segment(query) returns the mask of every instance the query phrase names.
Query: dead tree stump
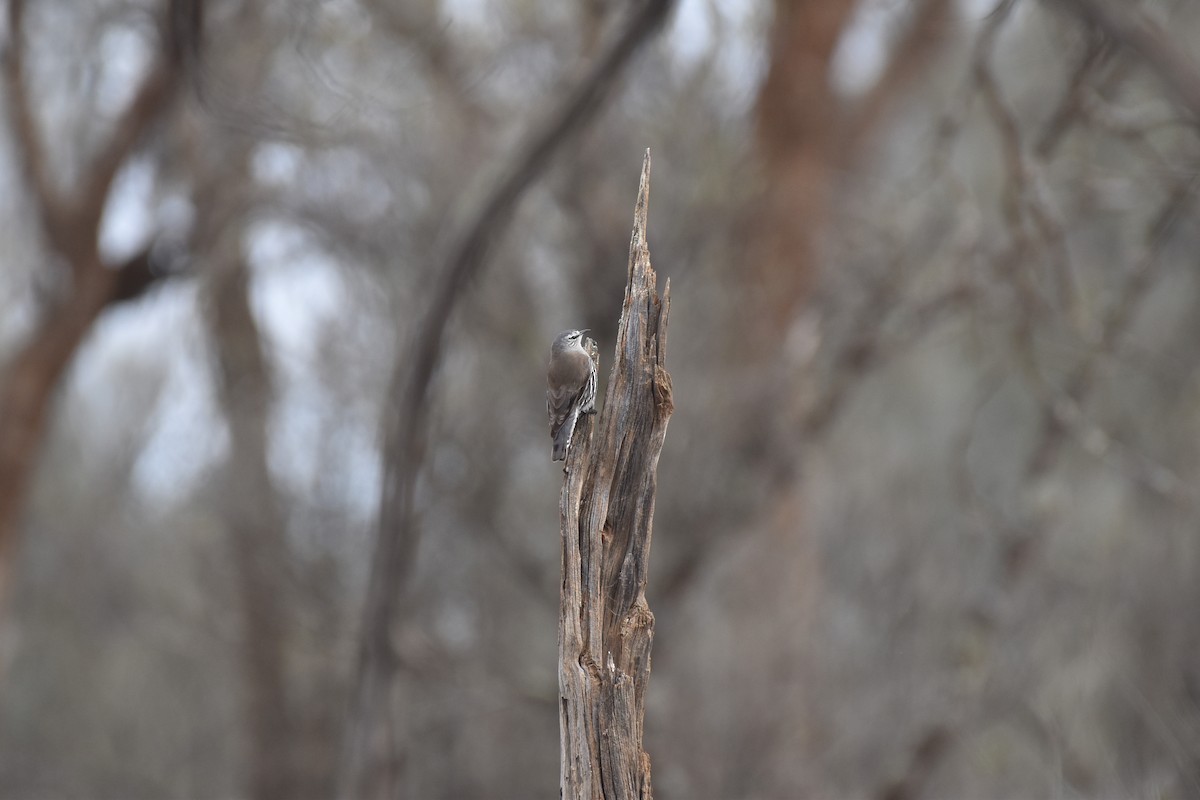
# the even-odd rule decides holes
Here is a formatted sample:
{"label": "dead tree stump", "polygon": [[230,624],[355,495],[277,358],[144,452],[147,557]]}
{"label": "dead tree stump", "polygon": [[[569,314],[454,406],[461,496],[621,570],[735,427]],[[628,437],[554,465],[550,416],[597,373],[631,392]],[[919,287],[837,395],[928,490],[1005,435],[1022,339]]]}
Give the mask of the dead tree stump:
{"label": "dead tree stump", "polygon": [[650,159],[648,150],[643,165],[635,211],[626,289],[612,368],[603,408],[597,417],[584,417],[567,458],[561,498],[562,575],[559,641],[561,796],[564,800],[647,800],[651,798],[650,761],[642,746],[645,691],[648,684],[654,619],[645,599],[658,461],[673,406],[671,381],[665,367],[669,280],[660,300],[646,236]]}

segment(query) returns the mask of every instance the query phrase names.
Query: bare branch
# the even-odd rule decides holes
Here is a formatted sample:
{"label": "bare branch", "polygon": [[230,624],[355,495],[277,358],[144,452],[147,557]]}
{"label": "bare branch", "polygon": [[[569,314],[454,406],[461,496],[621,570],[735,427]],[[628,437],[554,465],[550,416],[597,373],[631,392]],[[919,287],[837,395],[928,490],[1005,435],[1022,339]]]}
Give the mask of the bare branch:
{"label": "bare branch", "polygon": [[150,125],[162,115],[179,82],[180,65],[199,39],[200,0],[171,0],[164,39],[165,63],[153,69],[98,157],[92,163],[74,203],[63,201],[52,189],[41,138],[35,124],[23,75],[24,2],[15,0],[9,5],[10,43],[4,67],[8,101],[30,181],[38,203],[48,244],[67,260],[74,275],[69,288],[10,363],[0,381],[0,574],[4,569],[16,534],[31,476],[48,422],[51,396],[68,364],[100,314],[111,302],[139,295],[153,280],[148,253],[137,256],[118,271],[104,265],[97,250],[99,226],[112,180]]}
{"label": "bare branch", "polygon": [[1200,120],[1200,71],[1188,53],[1169,35],[1145,15],[1121,3],[1112,3],[1101,0],[1057,0],[1074,14],[1100,30],[1111,39],[1134,52],[1161,79],[1195,119]]}
{"label": "bare branch", "polygon": [[258,800],[288,800],[295,796],[295,728],[288,702],[288,647],[291,634],[291,610],[288,605],[286,571],[292,563],[286,535],[285,513],[267,463],[268,425],[273,392],[268,359],[261,332],[251,310],[248,267],[234,254],[216,263],[211,273],[209,326],[214,348],[214,369],[220,405],[231,432],[231,453],[221,473],[228,489],[221,511],[227,531],[242,626],[240,646],[244,714],[247,736],[248,796]]}
{"label": "bare branch", "polygon": [[889,62],[879,79],[858,105],[849,121],[842,145],[842,160],[848,163],[865,138],[870,137],[884,115],[923,72],[949,38],[955,15],[952,3],[947,0],[923,0],[913,8],[911,22],[892,50]]}
{"label": "bare branch", "polygon": [[[1001,96],[1000,88],[985,57],[976,60],[974,73],[977,87],[986,109],[1000,135],[1007,178],[1004,196],[1004,210],[1021,250],[1027,245],[1042,244],[1050,251],[1047,259],[1054,299],[1060,306],[1070,309],[1074,302],[1074,289],[1071,278],[1072,267],[1065,233],[1058,214],[1051,206],[1046,195],[1046,182],[1039,163],[1027,153],[1015,115]],[[1026,231],[1026,222],[1032,225],[1033,231]]]}
{"label": "bare branch", "polygon": [[[1196,201],[1194,192],[1198,179],[1190,177],[1172,187],[1159,209],[1148,223],[1142,249],[1115,301],[1107,307],[1093,336],[1093,346],[1067,379],[1062,390],[1043,385],[1039,387],[1045,399],[1038,445],[1028,463],[1026,473],[1028,478],[1035,479],[1045,474],[1059,453],[1065,434],[1071,433],[1081,442],[1098,442],[1097,427],[1084,421],[1081,409],[1094,386],[1101,357],[1112,353],[1126,332],[1142,300],[1150,289],[1159,264],[1159,258],[1181,221],[1187,218],[1185,212]],[[1175,481],[1141,481],[1152,488],[1172,484],[1170,489],[1158,491],[1161,495],[1174,493]],[[1092,444],[1084,448],[1096,451],[1109,449]],[[1162,468],[1151,471],[1164,476],[1168,471]],[[1111,441],[1112,437],[1104,435],[1104,441]]]}
{"label": "bare branch", "polygon": [[62,200],[58,195],[50,178],[41,137],[25,83],[24,66],[24,0],[10,0],[8,20],[9,41],[5,50],[3,64],[8,114],[13,126],[19,154],[18,161],[22,166],[33,193],[43,229],[49,231],[61,228],[65,217]]}
{"label": "bare branch", "polygon": [[74,270],[99,261],[92,256],[100,223],[114,176],[126,162],[146,132],[166,111],[182,79],[183,67],[195,53],[200,38],[201,0],[171,0],[162,35],[162,54],[158,63],[152,65],[133,100],[121,115],[110,136],[85,171],[82,185],[67,199],[55,189],[46,158],[46,151],[30,101],[24,73],[24,0],[13,0],[9,6],[10,41],[3,61],[8,106],[27,178],[35,195],[43,229],[51,246],[65,256]]}
{"label": "bare branch", "polygon": [[1037,156],[1044,159],[1052,155],[1064,136],[1081,117],[1089,88],[1089,80],[1108,59],[1111,54],[1112,49],[1106,41],[1092,37],[1071,76],[1065,92],[1060,102],[1038,138],[1034,151]]}
{"label": "bare branch", "polygon": [[161,51],[158,63],[151,66],[136,95],[121,115],[109,139],[93,161],[80,190],[77,204],[87,230],[97,230],[115,174],[127,161],[150,127],[165,114],[183,82],[185,69],[199,45],[201,18],[200,0],[171,0],[166,19],[163,24]]}

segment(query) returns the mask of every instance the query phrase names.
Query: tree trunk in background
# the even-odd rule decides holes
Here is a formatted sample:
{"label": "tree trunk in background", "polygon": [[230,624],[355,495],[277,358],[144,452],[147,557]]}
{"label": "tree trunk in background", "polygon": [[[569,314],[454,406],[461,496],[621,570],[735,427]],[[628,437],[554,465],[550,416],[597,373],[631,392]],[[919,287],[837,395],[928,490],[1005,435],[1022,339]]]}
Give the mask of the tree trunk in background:
{"label": "tree trunk in background", "polygon": [[296,796],[291,759],[294,748],[293,726],[287,699],[288,598],[286,572],[292,562],[285,536],[285,524],[267,462],[267,425],[272,389],[260,334],[249,304],[247,268],[236,255],[226,263],[214,265],[212,288],[212,336],[215,347],[220,402],[229,427],[230,451],[225,470],[222,496],[241,611],[241,651],[247,739],[248,797],[258,800],[291,800]]}
{"label": "tree trunk in background", "polygon": [[165,5],[159,61],[151,66],[127,107],[116,113],[111,135],[96,149],[69,193],[58,190],[47,155],[46,137],[38,126],[35,102],[25,76],[25,1],[9,0],[7,24],[9,35],[2,61],[8,117],[13,128],[17,158],[34,203],[48,250],[61,260],[68,274],[64,285],[43,310],[41,322],[5,369],[0,382],[0,603],[7,586],[6,576],[32,475],[48,425],[54,392],[77,350],[104,309],[112,303],[137,297],[157,279],[146,252],[121,265],[107,266],[100,257],[97,240],[113,179],[141,145],[145,134],[173,108],[186,70],[198,52],[202,22],[201,0],[171,0]]}
{"label": "tree trunk in background", "polygon": [[842,113],[830,86],[830,69],[833,53],[855,3],[850,0],[803,1],[777,0],[771,35],[771,63],[759,95],[756,114],[759,150],[765,175],[771,175],[758,226],[754,257],[750,260],[764,307],[765,339],[770,340],[785,332],[796,310],[808,294],[815,276],[815,250],[825,219],[829,177]]}
{"label": "tree trunk in background", "polygon": [[646,239],[650,160],[647,152],[642,171],[629,259],[629,273],[611,377],[594,440],[590,416],[584,419],[568,456],[561,498],[562,572],[559,650],[561,764],[560,795],[565,800],[648,800],[651,796],[650,761],[642,746],[645,692],[648,684],[654,619],[645,600],[658,462],[673,404],[670,377],[665,368],[669,281],[660,301]]}
{"label": "tree trunk in background", "polygon": [[47,427],[53,395],[66,368],[80,344],[106,304],[113,273],[98,265],[96,269],[88,270],[74,286],[70,297],[50,314],[5,370],[0,388],[0,588],[7,585],[7,573],[25,500]]}
{"label": "tree trunk in background", "polygon": [[746,321],[751,335],[745,342],[760,377],[742,429],[775,491],[759,519],[747,528],[766,527],[768,545],[755,552],[748,569],[758,580],[745,590],[756,608],[775,608],[778,612],[764,622],[746,620],[740,646],[751,652],[771,652],[785,668],[774,669],[755,686],[744,687],[739,696],[760,714],[746,732],[749,738],[729,755],[735,771],[755,775],[755,785],[764,796],[804,796],[806,764],[800,761],[810,751],[803,678],[800,672],[813,593],[819,585],[816,561],[803,525],[804,510],[795,491],[795,470],[801,456],[792,405],[802,396],[798,366],[785,347],[792,329],[819,279],[820,245],[827,221],[831,178],[839,164],[840,134],[846,114],[830,85],[832,59],[839,40],[856,4],[850,0],[776,0],[770,34],[770,66],[759,93],[755,115],[759,161],[767,180],[748,244],[746,291],[752,293],[754,318]]}

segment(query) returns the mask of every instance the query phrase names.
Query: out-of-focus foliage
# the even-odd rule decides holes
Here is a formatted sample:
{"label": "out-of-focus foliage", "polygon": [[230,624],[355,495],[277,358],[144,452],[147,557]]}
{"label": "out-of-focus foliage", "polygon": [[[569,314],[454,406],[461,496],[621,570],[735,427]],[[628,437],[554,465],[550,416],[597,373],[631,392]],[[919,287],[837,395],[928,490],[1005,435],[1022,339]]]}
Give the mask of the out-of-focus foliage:
{"label": "out-of-focus foliage", "polygon": [[[906,53],[907,4],[863,0],[841,33],[832,98],[854,142],[835,152],[810,292],[781,326],[761,324],[791,279],[788,262],[751,263],[773,174],[756,160],[753,107],[768,63],[771,9],[755,2],[685,1],[662,39],[641,55],[603,115],[527,194],[481,277],[459,304],[433,390],[433,428],[417,490],[421,542],[393,639],[400,664],[391,694],[396,773],[405,798],[553,796],[558,778],[556,639],[559,465],[551,464],[543,405],[544,357],[557,330],[590,326],[606,369],[622,291],[634,193],[644,147],[655,157],[649,240],[657,272],[673,280],[669,360],[677,403],[660,466],[649,601],[658,621],[645,736],[661,798],[1187,796],[1200,787],[1200,639],[1191,620],[1197,597],[1198,368],[1195,175],[1200,148],[1192,121],[1145,62],[1053,3],[943,3],[935,37]],[[149,241],[171,275],[139,300],[101,316],[60,388],[26,516],[0,638],[0,784],[9,797],[240,797],[331,797],[381,479],[380,429],[396,359],[408,345],[452,223],[517,137],[568,84],[621,12],[604,4],[374,0],[294,3],[211,0],[201,67],[183,100],[116,179],[101,243],[114,264]],[[156,3],[41,1],[26,10],[26,77],[56,177],[68,186],[147,66]],[[9,123],[0,182],[0,344],[16,352],[61,276],[39,233]],[[1200,18],[1185,3],[1140,3],[1177,47],[1197,40]],[[261,725],[280,709],[278,763]],[[280,696],[262,695],[274,667]],[[282,785],[250,778],[284,772]]]}

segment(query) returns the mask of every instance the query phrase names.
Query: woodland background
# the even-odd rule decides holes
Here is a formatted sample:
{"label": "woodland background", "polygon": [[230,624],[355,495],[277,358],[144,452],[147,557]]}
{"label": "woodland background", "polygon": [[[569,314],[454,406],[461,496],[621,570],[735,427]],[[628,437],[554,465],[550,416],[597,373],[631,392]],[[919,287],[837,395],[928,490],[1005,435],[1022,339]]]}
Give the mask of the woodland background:
{"label": "woodland background", "polygon": [[[556,651],[559,466],[550,462],[543,396],[547,345],[559,329],[590,326],[609,367],[642,152],[654,154],[649,240],[656,270],[673,282],[669,357],[676,407],[661,461],[649,601],[658,621],[645,731],[659,798],[1176,798],[1200,795],[1200,331],[1197,221],[1200,5],[1179,0],[824,0],[685,0],[645,36],[599,107],[503,208],[511,215],[447,317],[411,499],[412,536],[385,584],[394,592],[382,696],[385,735],[369,753],[364,797],[519,798],[554,796],[558,778]],[[38,0],[8,0],[3,28],[3,123],[0,135],[0,795],[12,798],[329,798],[343,785],[348,707],[361,664],[364,598],[396,453],[383,446],[430,292],[473,204],[641,2],[518,0]]]}

